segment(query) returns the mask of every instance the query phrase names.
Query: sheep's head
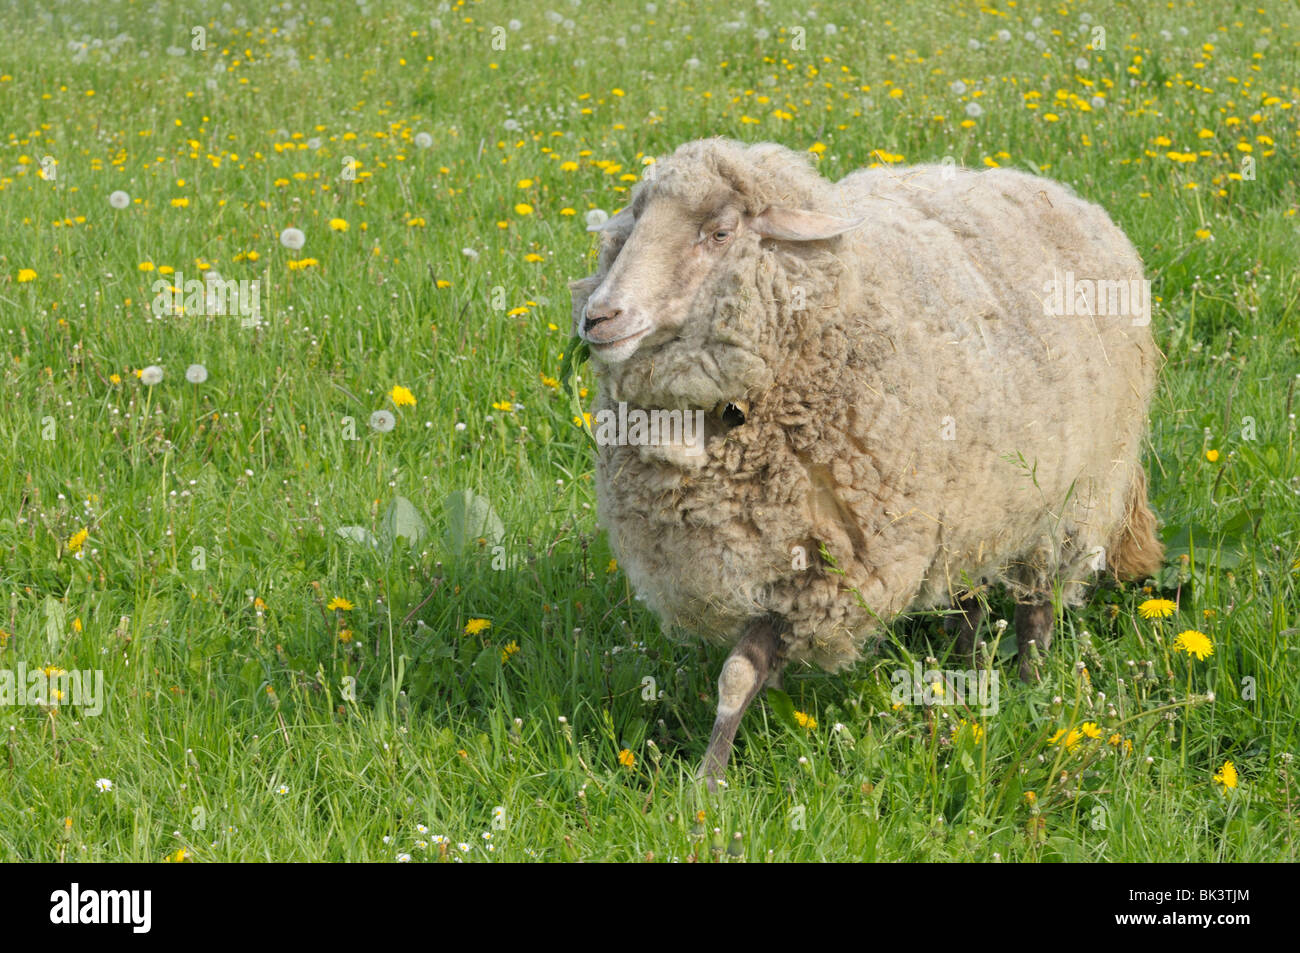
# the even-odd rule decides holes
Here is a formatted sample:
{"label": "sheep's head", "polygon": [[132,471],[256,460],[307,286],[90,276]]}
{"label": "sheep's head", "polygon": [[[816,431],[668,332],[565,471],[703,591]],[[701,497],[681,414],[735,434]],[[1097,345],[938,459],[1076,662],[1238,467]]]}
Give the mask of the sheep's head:
{"label": "sheep's head", "polygon": [[862,223],[818,210],[828,184],[807,166],[807,161],[782,147],[767,144],[747,147],[727,140],[702,140],[685,145],[651,169],[656,170],[638,188],[629,207],[595,229],[602,232],[601,268],[598,275],[574,284],[576,294],[589,293],[583,305],[575,299],[575,331],[589,343],[593,357],[605,366],[614,366],[687,335],[692,316],[706,310],[695,305],[702,295],[715,297],[730,275],[756,259],[761,241],[808,242],[829,240]]}

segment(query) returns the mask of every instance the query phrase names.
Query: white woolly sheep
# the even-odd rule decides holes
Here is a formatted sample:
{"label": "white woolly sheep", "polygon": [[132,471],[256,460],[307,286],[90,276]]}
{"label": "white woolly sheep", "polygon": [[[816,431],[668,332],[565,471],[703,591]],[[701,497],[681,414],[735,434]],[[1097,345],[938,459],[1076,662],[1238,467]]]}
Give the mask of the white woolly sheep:
{"label": "white woolly sheep", "polygon": [[734,647],[720,673],[717,718],[700,773],[712,787],[723,774],[741,716],[764,682],[773,683],[787,662],[810,662],[832,671],[851,664],[886,621],[908,610],[958,604],[959,648],[968,652],[979,620],[971,592],[997,582],[1013,593],[1021,678],[1035,677],[1034,650],[1050,645],[1053,591],[1064,605],[1076,604],[1099,569],[1133,579],[1155,572],[1162,557],[1139,458],[1159,356],[1149,329],[1149,299],[1138,254],[1104,212],[1058,183],[1011,170],[968,171],[936,166],[863,170],[829,183],[802,156],[780,146],[713,139],[687,143],[652,167],[627,208],[604,224],[597,275],[571,283],[575,329],[588,343],[599,384],[597,411],[675,409],[703,412],[702,447],[677,439],[636,446],[598,434],[598,516],[631,583],[664,623]]}

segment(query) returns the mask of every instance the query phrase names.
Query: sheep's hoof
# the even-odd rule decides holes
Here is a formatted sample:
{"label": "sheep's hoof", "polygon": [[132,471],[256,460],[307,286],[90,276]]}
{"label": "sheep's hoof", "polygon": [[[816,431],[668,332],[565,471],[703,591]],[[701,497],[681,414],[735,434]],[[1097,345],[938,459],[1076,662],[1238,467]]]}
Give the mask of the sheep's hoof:
{"label": "sheep's hoof", "polygon": [[716,770],[710,769],[707,756],[705,760],[701,765],[697,773],[697,780],[704,782],[709,794],[715,794],[718,792],[720,785],[725,784],[724,777],[725,769]]}

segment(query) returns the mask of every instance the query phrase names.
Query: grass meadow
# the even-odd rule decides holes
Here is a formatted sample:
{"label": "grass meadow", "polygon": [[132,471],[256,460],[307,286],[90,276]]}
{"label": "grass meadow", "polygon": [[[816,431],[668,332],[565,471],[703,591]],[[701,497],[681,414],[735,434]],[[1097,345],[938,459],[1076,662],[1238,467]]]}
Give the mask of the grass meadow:
{"label": "grass meadow", "polygon": [[[1300,8],[1278,0],[1157,2],[625,2],[27,3],[0,8],[0,449],[0,859],[119,861],[1228,861],[1296,859],[1300,693],[1300,195]],[[790,670],[784,696],[757,700],[742,725],[725,790],[710,797],[693,780],[712,723],[721,651],[666,635],[630,589],[596,523],[591,442],[580,420],[595,384],[585,366],[561,380],[570,331],[568,283],[595,268],[587,215],[621,209],[645,165],[682,142],[715,133],[811,150],[831,179],[872,163],[1016,166],[1064,181],[1109,210],[1148,262],[1163,368],[1146,459],[1169,560],[1147,585],[1100,586],[1084,608],[1064,612],[1038,687],[1016,682],[1009,604],[992,592],[986,670],[1001,677],[998,709],[898,702],[895,672],[956,666],[938,614],[898,620],[874,656],[844,676]],[[102,672],[102,711],[39,691],[18,672]],[[203,273],[256,285],[257,315],[208,306]]]}

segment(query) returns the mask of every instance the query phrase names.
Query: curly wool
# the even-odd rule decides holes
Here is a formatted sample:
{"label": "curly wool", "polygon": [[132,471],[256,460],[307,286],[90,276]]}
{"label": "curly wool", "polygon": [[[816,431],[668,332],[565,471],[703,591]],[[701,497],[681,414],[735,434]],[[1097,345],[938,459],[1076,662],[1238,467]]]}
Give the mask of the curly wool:
{"label": "curly wool", "polygon": [[[722,183],[737,192],[751,215],[771,204],[867,218],[866,225],[829,242],[772,242],[746,231],[699,293],[679,337],[609,367],[595,362],[601,386],[596,407],[697,408],[709,411],[705,453],[693,458],[672,447],[601,446],[597,466],[598,512],[635,590],[666,624],[724,644],[733,643],[753,617],[774,612],[786,620],[784,655],[834,671],[852,663],[891,618],[907,610],[941,606],[971,587],[1000,582],[1020,598],[1044,598],[1057,583],[1067,604],[1076,602],[1098,567],[1097,554],[1117,545],[1135,492],[1146,493],[1139,457],[1158,356],[1148,327],[1129,316],[1043,316],[1044,283],[1069,271],[1079,278],[1140,281],[1143,267],[1133,247],[1102,210],[1055,183],[1006,169],[976,173],[933,167],[866,170],[830,184],[789,149],[712,139],[689,143],[661,162],[633,198],[634,213],[660,190],[686,198],[707,196]],[[631,223],[605,235],[598,274],[575,285],[575,317],[617,255]],[[715,411],[726,402],[747,408],[744,424],[730,428]]]}

